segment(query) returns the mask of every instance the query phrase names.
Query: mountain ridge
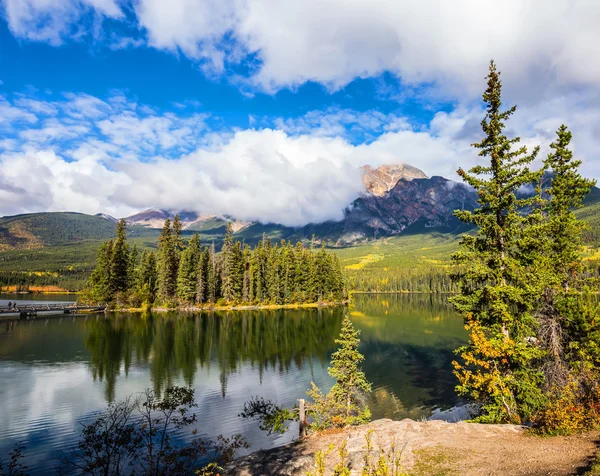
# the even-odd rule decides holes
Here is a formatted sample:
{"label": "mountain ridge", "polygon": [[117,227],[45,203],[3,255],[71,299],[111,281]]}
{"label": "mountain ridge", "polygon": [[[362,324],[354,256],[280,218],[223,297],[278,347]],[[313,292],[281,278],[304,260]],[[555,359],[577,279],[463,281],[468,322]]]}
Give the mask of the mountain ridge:
{"label": "mountain ridge", "polygon": [[[477,194],[466,185],[439,176],[427,177],[421,170],[406,164],[382,165],[376,169],[366,166],[362,168],[365,175],[365,191],[345,209],[341,220],[313,223],[294,228],[272,223],[248,222],[230,217],[184,211],[179,211],[185,236],[198,232],[203,242],[221,241],[228,222],[232,222],[234,230],[238,238],[252,244],[262,239],[263,235],[275,240],[285,239],[294,241],[313,239],[326,242],[334,246],[347,246],[375,239],[410,233],[422,233],[434,230],[449,233],[458,233],[465,230],[465,226],[454,217],[454,209],[474,209],[477,205]],[[101,212],[95,216],[72,212],[45,212],[0,218],[0,251],[15,249],[34,249],[87,241],[100,241],[112,238],[117,219]],[[125,217],[131,236],[155,240],[167,218],[173,218],[177,212],[154,208]],[[600,189],[595,187],[586,200],[587,207],[583,213],[596,226],[595,214],[591,213],[589,206],[600,202]],[[600,234],[594,231],[588,235],[596,238]]]}

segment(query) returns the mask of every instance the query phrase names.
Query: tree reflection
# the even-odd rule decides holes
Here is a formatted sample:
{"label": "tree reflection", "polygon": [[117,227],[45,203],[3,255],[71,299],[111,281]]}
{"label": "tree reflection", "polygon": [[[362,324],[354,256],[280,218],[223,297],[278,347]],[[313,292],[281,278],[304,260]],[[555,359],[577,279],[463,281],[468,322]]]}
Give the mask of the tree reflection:
{"label": "tree reflection", "polygon": [[239,371],[243,364],[250,364],[261,376],[268,368],[285,374],[294,367],[300,368],[307,360],[316,359],[325,365],[341,325],[343,309],[300,310],[296,311],[245,311],[192,314],[173,313],[138,315],[120,314],[88,321],[89,333],[85,344],[91,355],[90,362],[93,379],[106,382],[106,399],[114,402],[117,377],[122,373],[127,374],[132,364],[143,365],[149,368],[154,390],[159,393],[180,378],[188,385],[193,385],[197,369],[214,366],[218,369],[222,396],[226,396],[228,376]]}

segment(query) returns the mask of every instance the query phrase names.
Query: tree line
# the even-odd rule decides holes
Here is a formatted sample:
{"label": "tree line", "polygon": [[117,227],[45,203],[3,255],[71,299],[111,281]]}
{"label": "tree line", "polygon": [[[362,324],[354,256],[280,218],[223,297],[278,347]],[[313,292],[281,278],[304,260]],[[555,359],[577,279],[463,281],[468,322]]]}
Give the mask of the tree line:
{"label": "tree line", "polygon": [[295,246],[288,242],[273,243],[265,237],[253,248],[234,239],[232,225],[228,224],[221,252],[217,252],[214,245],[202,246],[197,234],[186,241],[181,236],[182,225],[178,215],[173,220],[167,219],[161,231],[156,252],[145,250],[140,254],[135,244],[131,248],[127,242],[125,221],[121,220],[117,226],[115,239],[103,243],[98,252],[97,264],[90,278],[85,295],[86,300],[97,302],[113,302],[120,306],[134,306],[159,304],[169,307],[180,305],[212,305],[313,303],[318,301],[341,302],[347,298],[346,282],[338,256],[326,251],[324,247],[314,251],[312,244],[308,249],[299,241]]}
{"label": "tree line", "polygon": [[358,271],[347,271],[348,286],[352,291],[371,292],[426,293],[453,293],[457,291],[458,287],[444,267],[432,267],[412,268],[365,268]]}
{"label": "tree line", "polygon": [[[486,114],[481,123],[484,134],[483,140],[473,145],[485,161],[467,171],[459,168],[458,173],[478,194],[480,207],[473,211],[460,210],[455,213],[462,221],[476,226],[476,233],[463,236],[460,251],[452,256],[458,267],[453,277],[460,293],[450,300],[464,317],[471,342],[460,349],[460,358],[454,364],[459,393],[470,396],[477,404],[480,421],[489,422],[535,423],[546,431],[560,433],[600,426],[600,307],[594,294],[598,288],[597,273],[585,271],[582,255],[582,235],[587,225],[573,214],[573,210],[580,207],[595,182],[582,177],[578,171],[581,161],[575,160],[569,147],[572,136],[565,125],[560,126],[550,152],[538,171],[531,168],[539,153],[539,146],[530,151],[519,143],[519,137],[508,137],[505,132],[506,123],[517,107],[502,108],[500,74],[491,61],[483,100],[486,105]],[[517,192],[532,185],[536,192],[525,197]],[[544,185],[543,177],[551,173],[550,185]]]}

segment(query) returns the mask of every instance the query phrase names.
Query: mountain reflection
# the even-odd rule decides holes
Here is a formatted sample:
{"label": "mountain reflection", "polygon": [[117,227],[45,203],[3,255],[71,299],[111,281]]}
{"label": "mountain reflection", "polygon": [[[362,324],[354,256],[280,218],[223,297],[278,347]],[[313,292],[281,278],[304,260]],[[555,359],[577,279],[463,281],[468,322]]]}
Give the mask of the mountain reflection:
{"label": "mountain reflection", "polygon": [[199,367],[217,368],[220,374],[221,394],[226,397],[228,376],[238,371],[243,363],[249,363],[258,373],[259,381],[266,368],[288,373],[293,367],[301,368],[306,361],[314,359],[324,365],[328,364],[329,356],[340,328],[344,310],[340,309],[297,311],[245,311],[192,314],[168,313],[139,315],[121,314],[87,320],[88,333],[85,344],[90,354],[89,364],[94,378],[106,383],[106,400],[114,401],[117,377],[123,373],[127,376],[132,366],[148,368],[154,388],[159,393],[180,377],[189,385],[193,385],[196,372]]}

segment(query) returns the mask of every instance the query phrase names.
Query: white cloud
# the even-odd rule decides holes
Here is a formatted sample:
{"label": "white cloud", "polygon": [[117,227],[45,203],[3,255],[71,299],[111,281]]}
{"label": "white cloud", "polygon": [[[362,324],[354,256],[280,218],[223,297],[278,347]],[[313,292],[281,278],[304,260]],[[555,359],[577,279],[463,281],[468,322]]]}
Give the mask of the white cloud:
{"label": "white cloud", "polygon": [[[145,208],[155,207],[230,215],[239,219],[281,223],[292,226],[341,218],[343,209],[363,190],[358,169],[361,165],[405,162],[420,168],[427,174],[456,178],[455,169],[471,167],[479,160],[470,144],[481,138],[480,121],[484,112],[480,106],[459,106],[451,112],[438,112],[428,125],[413,128],[406,117],[374,111],[361,112],[331,108],[324,111],[314,111],[293,119],[256,118],[250,129],[214,129],[212,125],[221,121],[201,111],[176,108],[177,112],[161,112],[136,103],[119,91],[104,100],[90,96],[67,94],[55,101],[22,95],[13,100],[0,99],[0,108],[5,109],[6,136],[0,143],[0,215],[49,210],[69,210],[89,213],[106,212],[116,216],[125,216]],[[574,133],[573,147],[578,158],[584,159],[583,171],[587,176],[600,177],[600,163],[594,159],[600,144],[600,98],[579,92],[556,97],[542,105],[521,107],[507,125],[529,146],[543,145],[546,151],[557,127],[565,121]]]}
{"label": "white cloud", "polygon": [[11,127],[15,123],[19,122],[30,123],[35,123],[38,119],[36,115],[31,111],[16,107],[8,102],[4,98],[0,98],[0,127]]}
{"label": "white cloud", "polygon": [[224,61],[235,63],[246,58],[246,54],[256,54],[259,62],[250,81],[258,87],[270,91],[296,86],[307,81],[316,81],[336,90],[358,77],[375,77],[386,71],[394,72],[408,84],[419,85],[424,82],[435,82],[448,93],[479,94],[489,58],[496,58],[511,85],[527,83],[526,89],[533,91],[541,84],[551,84],[559,87],[570,84],[593,85],[600,79],[600,58],[593,49],[600,41],[600,31],[597,27],[600,4],[594,1],[529,1],[509,0],[502,2],[461,0],[449,2],[412,0],[393,2],[386,0],[307,0],[300,2],[293,0],[234,0],[220,1],[174,0],[166,3],[161,0],[139,0],[136,5],[139,22],[146,29],[152,46],[182,53],[194,59],[208,59],[216,70],[222,70]]}
{"label": "white cloud", "polygon": [[[594,0],[521,1],[421,0],[390,1],[386,0],[277,0],[96,0],[1,0],[11,30],[15,36],[58,45],[67,38],[81,36],[86,28],[93,30],[93,23],[80,21],[85,15],[122,20],[130,33],[118,38],[114,32],[106,37],[111,48],[139,47],[144,40],[151,47],[170,51],[202,62],[206,73],[222,73],[229,64],[250,64],[251,76],[243,81],[259,89],[273,91],[314,81],[336,90],[358,77],[376,77],[386,71],[401,77],[405,85],[422,88],[423,84],[435,84],[428,92],[446,97],[479,95],[488,60],[494,57],[504,74],[509,91],[516,97],[536,96],[539,100],[550,92],[574,86],[596,86],[600,78],[600,57],[595,50],[600,38],[597,20],[600,13],[600,3]],[[137,24],[123,14],[125,10],[135,12]]]}
{"label": "white cloud", "polygon": [[124,15],[115,0],[2,0],[4,7],[4,12],[11,31],[15,36],[35,41],[44,41],[54,45],[60,45],[67,38],[76,38],[82,34],[80,21],[85,15],[90,13],[99,18],[120,18]]}

